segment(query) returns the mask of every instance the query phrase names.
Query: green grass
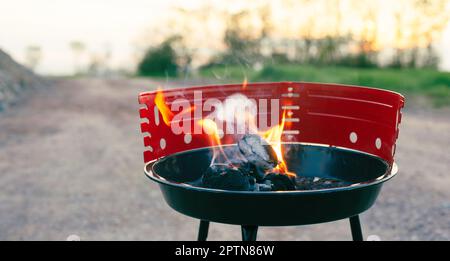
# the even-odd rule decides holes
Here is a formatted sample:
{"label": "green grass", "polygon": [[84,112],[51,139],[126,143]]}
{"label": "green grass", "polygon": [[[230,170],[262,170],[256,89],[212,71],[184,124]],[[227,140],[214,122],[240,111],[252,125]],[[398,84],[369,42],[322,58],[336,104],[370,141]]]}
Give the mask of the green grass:
{"label": "green grass", "polygon": [[217,78],[225,81],[242,82],[245,76],[250,82],[273,81],[303,81],[346,84],[367,86],[386,89],[396,91],[408,95],[424,95],[430,98],[434,105],[438,107],[446,106],[450,106],[450,73],[424,69],[383,69],[375,68],[371,69],[325,66],[320,67],[301,65],[273,65],[265,67],[261,70],[257,71],[236,66],[216,67],[205,69],[200,72],[201,76],[209,78]]}

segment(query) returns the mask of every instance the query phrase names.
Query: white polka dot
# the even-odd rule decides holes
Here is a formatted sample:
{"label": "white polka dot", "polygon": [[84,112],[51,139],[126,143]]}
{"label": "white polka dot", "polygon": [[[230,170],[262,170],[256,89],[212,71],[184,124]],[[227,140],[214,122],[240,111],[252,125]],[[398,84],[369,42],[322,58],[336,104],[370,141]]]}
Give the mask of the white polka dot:
{"label": "white polka dot", "polygon": [[162,139],[161,137],[160,144],[161,149],[165,149],[166,145],[166,141],[163,137]]}
{"label": "white polka dot", "polygon": [[356,143],[358,138],[356,133],[355,132],[351,132],[349,137],[351,142],[354,143]]}
{"label": "white polka dot", "polygon": [[377,149],[380,149],[382,144],[380,137],[379,139],[378,137],[375,141],[375,145]]}
{"label": "white polka dot", "polygon": [[293,87],[288,87],[288,91],[291,92],[293,91]]}
{"label": "white polka dot", "polygon": [[185,134],[184,137],[184,141],[187,145],[188,144],[192,141],[192,135],[190,134]]}

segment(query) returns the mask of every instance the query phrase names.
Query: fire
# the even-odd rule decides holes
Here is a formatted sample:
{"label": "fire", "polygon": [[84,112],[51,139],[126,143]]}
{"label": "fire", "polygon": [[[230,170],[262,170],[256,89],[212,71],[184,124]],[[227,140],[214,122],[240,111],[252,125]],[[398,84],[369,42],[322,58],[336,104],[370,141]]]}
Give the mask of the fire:
{"label": "fire", "polygon": [[168,126],[170,126],[170,123],[174,116],[173,112],[170,109],[166,104],[164,95],[161,89],[162,88],[158,88],[155,98],[154,97],[154,102],[159,110],[162,116],[164,123]]}
{"label": "fire", "polygon": [[246,89],[248,85],[248,81],[246,75],[242,84],[242,89],[245,90]]}
{"label": "fire", "polygon": [[[242,152],[233,155],[233,161],[230,161],[225,151],[221,141],[224,136],[224,126],[217,126],[226,123],[234,124],[238,135],[259,135],[259,140],[263,139],[265,144],[265,148],[261,148],[256,145],[256,151],[259,149],[262,151],[266,150],[267,156],[262,156],[261,162],[270,162],[269,168],[273,167],[272,169],[264,169],[264,173],[277,173],[289,176],[296,176],[296,174],[289,171],[283,156],[283,148],[281,140],[284,128],[289,126],[290,122],[286,122],[286,118],[291,116],[289,112],[283,111],[281,122],[277,125],[264,132],[258,131],[257,122],[255,118],[256,111],[249,109],[237,109],[237,106],[246,105],[250,100],[244,95],[238,96],[231,96],[225,100],[224,104],[216,109],[215,114],[211,114],[204,118],[200,115],[195,122],[195,127],[201,127],[202,132],[208,135],[209,142],[213,150],[213,156],[211,164],[220,163],[227,163],[231,165],[240,164],[236,162],[245,162],[250,159],[244,157],[241,146],[239,148]],[[171,127],[175,123],[181,122],[181,115],[195,113],[197,108],[195,104],[192,106],[181,105],[176,108],[184,108],[175,115],[166,103],[165,95],[159,87],[153,100],[160,113],[165,124]],[[243,90],[248,86],[247,78],[245,78],[242,84]],[[271,146],[274,151],[268,150],[267,143]],[[246,146],[253,146],[246,143]],[[252,152],[256,155],[258,152]],[[278,162],[278,164],[274,167],[273,166]],[[232,152],[227,150],[228,153]]]}
{"label": "fire", "polygon": [[222,147],[220,132],[216,122],[210,119],[202,119],[197,121],[197,125],[198,124],[203,127],[203,129],[210,139],[210,143],[213,147],[214,145],[213,152],[213,158],[211,161],[211,165],[214,164],[215,160],[221,157],[226,161],[224,162],[231,162],[226,155]]}
{"label": "fire", "polygon": [[221,145],[219,130],[216,123],[213,120],[209,119],[202,119],[198,121],[198,124],[203,127],[204,132],[210,136],[211,144],[215,146],[217,146]]}
{"label": "fire", "polygon": [[295,173],[289,172],[283,156],[283,154],[281,138],[285,125],[285,111],[284,111],[282,116],[282,120],[280,124],[273,127],[266,131],[261,134],[260,135],[271,145],[275,152],[277,156],[279,163],[274,169],[277,172],[288,175],[289,176],[296,176]]}
{"label": "fire", "polygon": [[[271,145],[276,154],[277,158],[279,162],[277,166],[272,170],[275,172],[293,177],[297,175],[289,171],[283,156],[283,152],[281,139],[286,122],[285,121],[286,113],[284,110],[282,117],[281,123],[275,126],[264,132],[260,132],[259,135],[266,141]],[[199,124],[210,138],[210,145],[215,146],[214,151],[214,155],[211,164],[219,157],[223,157],[224,160],[229,163],[231,162],[223,151],[220,134],[220,131],[217,125],[213,120],[209,119],[202,119],[197,121],[197,124]]]}

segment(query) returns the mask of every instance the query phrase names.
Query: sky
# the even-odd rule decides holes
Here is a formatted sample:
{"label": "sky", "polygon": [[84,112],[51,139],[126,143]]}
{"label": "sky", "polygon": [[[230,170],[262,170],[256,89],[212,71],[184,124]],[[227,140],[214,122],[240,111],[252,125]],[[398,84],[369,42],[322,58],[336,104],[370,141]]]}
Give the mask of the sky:
{"label": "sky", "polygon": [[[82,41],[89,50],[89,56],[101,55],[110,50],[112,55],[109,63],[114,68],[134,69],[136,61],[136,44],[143,35],[152,40],[152,28],[159,24],[167,26],[164,22],[174,6],[180,6],[188,8],[195,8],[205,2],[198,0],[183,1],[175,0],[160,1],[146,0],[16,0],[0,0],[0,48],[7,52],[20,62],[25,62],[25,49],[31,45],[39,45],[42,50],[42,59],[37,68],[38,72],[51,75],[71,74],[75,70],[76,62],[74,55],[68,44],[72,41]],[[441,56],[441,68],[450,72],[450,22],[436,45]],[[228,5],[232,9],[240,9],[252,2],[238,1],[238,4]],[[224,7],[222,1],[212,1],[212,6]]]}
{"label": "sky", "polygon": [[74,56],[69,46],[70,41],[82,41],[91,51],[100,53],[107,49],[111,49],[113,53],[112,62],[115,66],[121,66],[125,67],[132,62],[131,58],[133,50],[133,41],[149,24],[157,22],[159,17],[163,16],[167,11],[168,6],[165,1],[132,0],[128,1],[116,0],[82,0],[78,1],[66,0],[0,0],[0,47],[19,61],[23,62],[26,47],[30,45],[40,45],[43,53],[42,61],[38,68],[38,72],[53,74],[64,74],[72,72],[74,64]]}

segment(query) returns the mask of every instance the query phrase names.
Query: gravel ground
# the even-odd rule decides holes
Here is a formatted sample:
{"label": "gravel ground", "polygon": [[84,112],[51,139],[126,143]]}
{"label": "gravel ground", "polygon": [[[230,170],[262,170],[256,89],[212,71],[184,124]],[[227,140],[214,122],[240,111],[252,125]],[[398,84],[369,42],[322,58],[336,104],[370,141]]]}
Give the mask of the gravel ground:
{"label": "gravel ground", "polygon": [[[54,86],[38,92],[19,105],[0,115],[0,240],[65,240],[70,234],[76,234],[83,240],[191,240],[196,239],[197,221],[171,210],[165,203],[157,186],[145,178],[142,172],[142,143],[139,125],[137,93],[156,87],[161,83],[149,80],[101,79],[80,79],[76,80],[57,80]],[[401,171],[398,176],[386,184],[375,206],[362,215],[363,231],[366,236],[376,234],[383,240],[450,240],[450,109],[432,110],[405,108],[396,158]],[[258,236],[260,240],[351,240],[348,222],[344,220],[338,222],[298,227],[261,228]],[[240,240],[240,227],[213,223],[210,227],[210,240]]]}

